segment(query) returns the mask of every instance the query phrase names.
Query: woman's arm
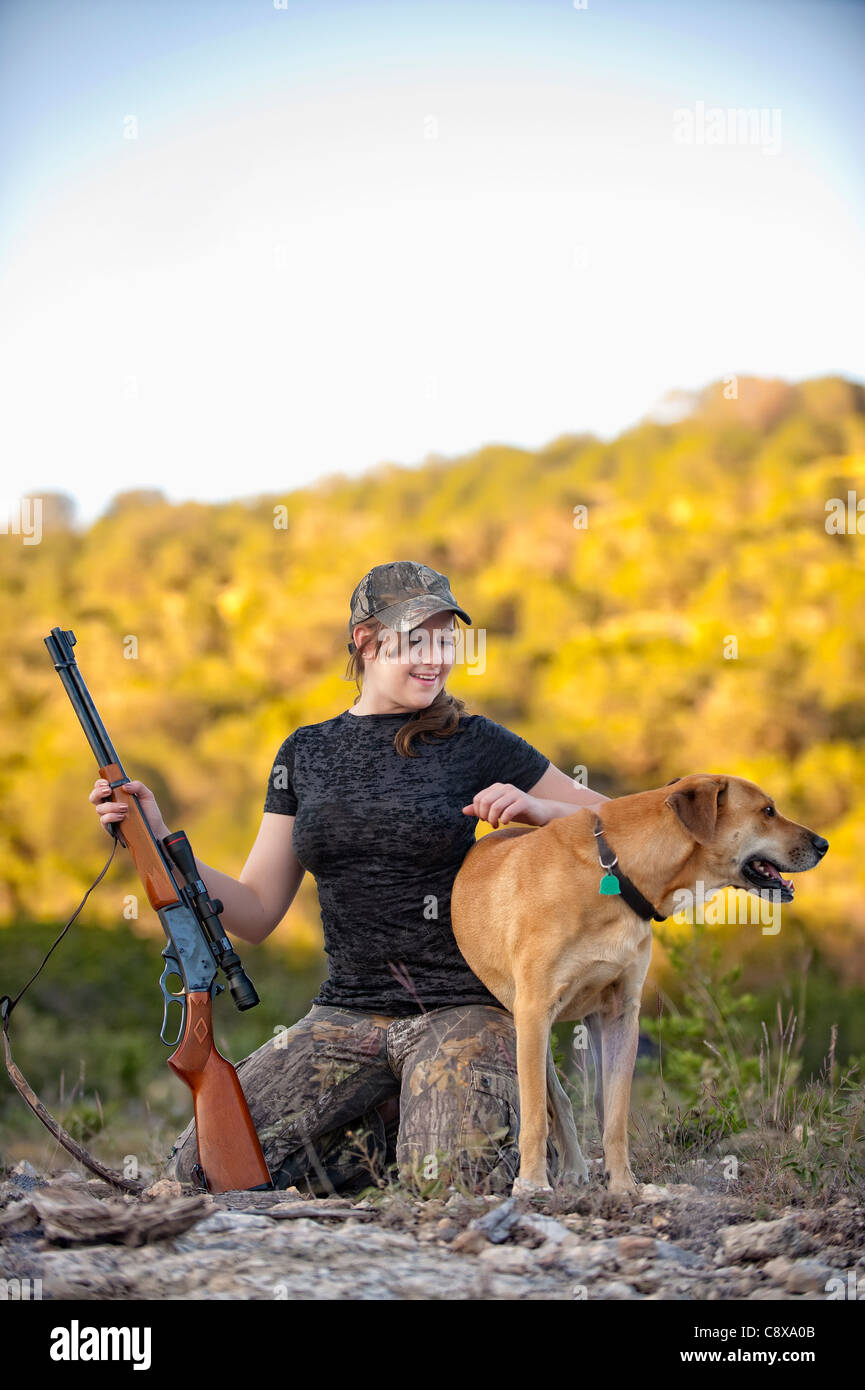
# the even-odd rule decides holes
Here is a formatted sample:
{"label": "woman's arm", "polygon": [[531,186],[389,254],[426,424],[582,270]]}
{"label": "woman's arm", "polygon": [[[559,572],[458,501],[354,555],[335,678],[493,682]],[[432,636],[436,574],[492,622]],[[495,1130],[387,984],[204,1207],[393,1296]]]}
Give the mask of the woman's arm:
{"label": "woman's arm", "polygon": [[264,812],[257,837],[238,879],[212,868],[196,857],[196,864],[211,896],[221,899],[225,907],[220,919],[228,934],[258,945],[279,925],[294,899],[305,872],[292,847],[292,833],[295,817],[272,812]]}
{"label": "woman's arm", "polygon": [[527,822],[533,824],[545,824],[555,818],[573,814],[575,810],[584,807],[598,807],[610,799],[601,793],[593,791],[588,787],[580,785],[551,763],[539,781],[532,787],[527,795],[544,804],[542,809],[545,819]]}
{"label": "woman's arm", "polygon": [[545,825],[555,818],[571,815],[580,808],[600,806],[610,798],[579,785],[551,763],[537,783],[527,793],[508,783],[495,783],[476,794],[471,803],[462,808],[464,814],[471,814],[487,821],[495,828],[509,824]]}
{"label": "woman's arm", "polygon": [[[305,871],[294,852],[291,840],[295,815],[264,811],[256,840],[238,880],[213,868],[196,857],[196,866],[211,896],[222,900],[225,909],[221,920],[226,931],[254,944],[260,943],[281,921],[293,901]],[[134,794],[155,838],[161,841],[169,832],[152,791],[139,781],[131,778],[114,797],[107,779],[97,778],[88,798],[109,834],[114,822],[121,828],[129,803],[119,799],[125,794]]]}

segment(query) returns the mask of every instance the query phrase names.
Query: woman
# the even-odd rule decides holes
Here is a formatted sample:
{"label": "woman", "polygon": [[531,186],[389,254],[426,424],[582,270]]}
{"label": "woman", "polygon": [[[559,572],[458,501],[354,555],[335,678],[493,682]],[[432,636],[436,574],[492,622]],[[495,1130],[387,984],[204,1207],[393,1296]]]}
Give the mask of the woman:
{"label": "woman", "polygon": [[[396,562],[372,568],[351,595],[349,675],[361,691],[351,708],[332,719],[298,728],[282,743],[273,764],[258,835],[238,880],[195,860],[210,893],[223,901],[226,932],[257,945],[280,924],[308,869],[317,883],[330,974],[304,1017],[239,1063],[237,1069],[274,1183],[317,1192],[358,1189],[396,1159],[400,1180],[421,1192],[457,1180],[476,1191],[507,1192],[518,1169],[518,1096],[514,1020],[469,968],[453,938],[449,912],[451,886],[482,818],[495,827],[513,822],[537,825],[608,799],[576,784],[521,737],[482,715],[472,715],[444,688],[455,659],[455,617],[472,622],[453,597],[446,576],[416,562]],[[173,1146],[171,1172],[188,1181],[197,1158],[193,1121]],[[136,794],[157,838],[169,833],[151,791],[134,780],[125,789]],[[124,803],[104,799],[108,784],[98,780],[90,796],[104,825],[124,819]],[[547,1154],[554,1175],[558,1157],[550,1143]]]}

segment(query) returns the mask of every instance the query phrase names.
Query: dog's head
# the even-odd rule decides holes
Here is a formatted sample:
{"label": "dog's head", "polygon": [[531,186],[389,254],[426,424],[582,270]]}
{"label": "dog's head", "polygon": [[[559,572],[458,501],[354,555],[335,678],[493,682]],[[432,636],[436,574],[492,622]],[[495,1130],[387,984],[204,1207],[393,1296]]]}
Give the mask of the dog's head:
{"label": "dog's head", "polygon": [[828,841],[803,825],[792,822],[778,812],[773,799],[752,782],[735,776],[694,774],[666,784],[674,788],[663,802],[700,848],[701,876],[719,885],[739,888],[786,903],[794,898],[794,886],[781,872],[798,873],[814,867],[828,851]]}

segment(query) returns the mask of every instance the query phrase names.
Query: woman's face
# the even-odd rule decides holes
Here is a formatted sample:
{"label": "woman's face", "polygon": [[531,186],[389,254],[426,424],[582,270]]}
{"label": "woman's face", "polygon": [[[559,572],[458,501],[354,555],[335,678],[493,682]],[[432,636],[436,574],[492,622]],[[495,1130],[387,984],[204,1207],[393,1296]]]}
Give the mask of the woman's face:
{"label": "woman's face", "polygon": [[453,612],[445,610],[430,617],[407,633],[394,633],[388,630],[383,634],[376,661],[366,660],[364,664],[364,682],[371,695],[382,696],[401,706],[417,710],[427,708],[443,688],[455,660],[455,633]]}

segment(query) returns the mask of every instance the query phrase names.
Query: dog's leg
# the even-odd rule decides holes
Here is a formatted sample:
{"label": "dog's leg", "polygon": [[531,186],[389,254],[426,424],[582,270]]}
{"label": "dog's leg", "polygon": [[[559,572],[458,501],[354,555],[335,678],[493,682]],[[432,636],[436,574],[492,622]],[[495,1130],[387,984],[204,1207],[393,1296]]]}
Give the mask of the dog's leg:
{"label": "dog's leg", "polygon": [[583,1021],[587,1029],[594,1070],[594,1104],[599,1134],[602,1138],[604,1131],[604,1097],[603,1082],[602,1017],[600,1013],[587,1014]]}
{"label": "dog's leg", "polygon": [[551,1016],[549,1011],[538,1009],[536,1005],[523,1005],[517,996],[513,1010],[517,1036],[517,1062],[520,1108],[519,1150],[520,1154],[519,1174],[513,1185],[513,1192],[552,1191],[548,1181],[546,1158],[547,1124],[547,1085],[546,1058],[550,1045]]}
{"label": "dog's leg", "polygon": [[548,1100],[552,1116],[552,1128],[553,1138],[562,1160],[561,1178],[570,1178],[578,1182],[588,1182],[588,1168],[579,1144],[572,1106],[558,1079],[551,1049],[547,1049],[547,1084]]}
{"label": "dog's leg", "polygon": [[629,1167],[627,1126],[629,1114],[631,1086],[638,1044],[640,999],[623,990],[616,989],[610,1001],[610,1009],[603,1014],[602,1059],[604,1083],[604,1115],[603,1144],[609,1191],[614,1192],[636,1192],[636,1183]]}

